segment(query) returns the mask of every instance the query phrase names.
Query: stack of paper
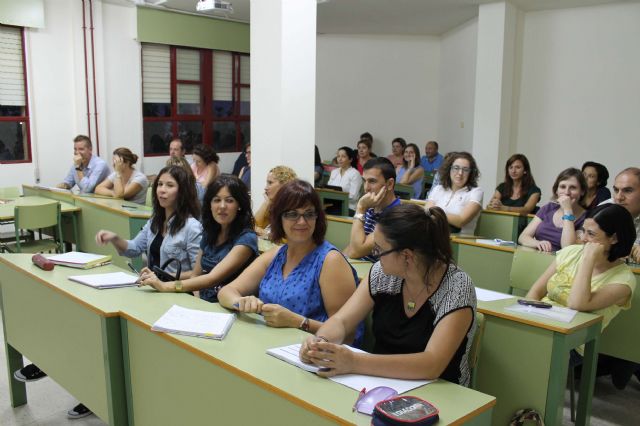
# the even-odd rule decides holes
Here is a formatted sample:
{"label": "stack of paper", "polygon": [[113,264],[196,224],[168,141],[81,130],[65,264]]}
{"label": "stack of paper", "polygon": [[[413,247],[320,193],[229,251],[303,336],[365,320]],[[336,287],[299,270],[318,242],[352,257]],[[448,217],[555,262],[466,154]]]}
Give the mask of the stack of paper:
{"label": "stack of paper", "polygon": [[114,272],[116,273],[94,274],[88,275],[70,276],[69,280],[83,284],[94,288],[101,289],[116,288],[134,286],[137,284],[138,276],[133,275],[122,272]]}
{"label": "stack of paper", "polygon": [[235,314],[223,313],[219,313],[195,310],[173,305],[164,315],[153,324],[152,330],[162,332],[170,333],[221,340],[226,336],[236,317]]}
{"label": "stack of paper", "polygon": [[47,259],[54,263],[59,265],[82,269],[88,269],[107,264],[111,262],[111,255],[106,255],[78,252],[72,251],[47,257]]}
{"label": "stack of paper", "polygon": [[529,314],[558,321],[567,323],[571,322],[577,313],[577,311],[569,308],[552,305],[552,308],[538,308],[530,306],[522,305],[516,303],[503,309],[516,312]]}
{"label": "stack of paper", "polygon": [[[389,387],[395,390],[400,394],[404,393],[416,388],[433,382],[433,380],[416,380],[396,379],[374,376],[355,374],[346,374],[329,378],[333,381],[359,391],[364,388],[368,389],[372,389],[379,386],[384,386]],[[292,345],[269,349],[265,352],[281,360],[307,371],[315,373],[320,369],[313,365],[303,363],[299,357],[299,353],[301,344],[294,344]],[[355,352],[364,353],[367,352],[345,345],[346,347]]]}

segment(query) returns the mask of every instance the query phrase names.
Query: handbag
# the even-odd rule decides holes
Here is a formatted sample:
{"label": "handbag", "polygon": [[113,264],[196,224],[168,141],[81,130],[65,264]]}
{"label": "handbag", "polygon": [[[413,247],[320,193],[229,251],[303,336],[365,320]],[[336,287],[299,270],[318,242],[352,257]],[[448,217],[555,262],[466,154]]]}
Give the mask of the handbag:
{"label": "handbag", "polygon": [[383,426],[418,425],[423,426],[435,424],[439,419],[439,410],[429,402],[413,396],[400,396],[379,402],[374,408],[371,426]]}
{"label": "handbag", "polygon": [[[180,279],[181,271],[181,262],[175,258],[171,258],[164,262],[164,263],[161,267],[153,266],[152,270],[156,275],[160,281],[166,282],[175,281]],[[176,275],[174,276],[164,270],[168,265],[173,263],[177,263],[176,271]]]}

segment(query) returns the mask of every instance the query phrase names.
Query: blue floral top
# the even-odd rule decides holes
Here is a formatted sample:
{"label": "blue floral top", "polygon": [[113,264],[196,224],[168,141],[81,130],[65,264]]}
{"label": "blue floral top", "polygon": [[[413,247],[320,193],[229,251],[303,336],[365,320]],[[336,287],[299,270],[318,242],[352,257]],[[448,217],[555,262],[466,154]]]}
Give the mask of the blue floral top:
{"label": "blue floral top", "polygon": [[[325,241],[308,254],[303,259],[291,272],[287,277],[283,278],[283,268],[286,262],[288,245],[284,245],[278,252],[268,268],[259,286],[259,298],[265,303],[278,304],[296,313],[317,321],[324,322],[329,318],[325,309],[319,283],[319,279],[324,260],[329,252],[338,249],[329,242]],[[360,346],[364,330],[364,324],[359,324],[353,346]],[[355,270],[351,267],[354,280],[354,289],[359,281]]]}

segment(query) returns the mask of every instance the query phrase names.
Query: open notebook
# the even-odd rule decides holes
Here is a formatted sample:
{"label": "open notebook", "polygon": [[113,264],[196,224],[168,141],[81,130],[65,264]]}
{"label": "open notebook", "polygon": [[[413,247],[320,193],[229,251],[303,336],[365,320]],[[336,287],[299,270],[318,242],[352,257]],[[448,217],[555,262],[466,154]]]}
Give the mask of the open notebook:
{"label": "open notebook", "polygon": [[113,272],[115,273],[94,274],[86,275],[70,276],[69,280],[76,282],[98,289],[103,289],[128,287],[137,285],[138,276],[122,272]]}
{"label": "open notebook", "polygon": [[[364,388],[368,389],[372,389],[379,386],[386,386],[395,390],[400,394],[416,388],[433,382],[428,380],[414,380],[396,379],[374,376],[355,374],[346,374],[337,376],[331,377],[330,380],[359,391]],[[310,372],[316,373],[319,369],[315,366],[303,363],[299,358],[299,353],[301,344],[294,344],[289,346],[267,349],[266,353],[288,363]],[[355,352],[365,353],[365,351],[344,345]]]}
{"label": "open notebook", "polygon": [[185,308],[174,304],[163,316],[154,323],[151,329],[155,331],[220,340],[225,337],[232,325],[236,317],[235,314],[203,311]]}

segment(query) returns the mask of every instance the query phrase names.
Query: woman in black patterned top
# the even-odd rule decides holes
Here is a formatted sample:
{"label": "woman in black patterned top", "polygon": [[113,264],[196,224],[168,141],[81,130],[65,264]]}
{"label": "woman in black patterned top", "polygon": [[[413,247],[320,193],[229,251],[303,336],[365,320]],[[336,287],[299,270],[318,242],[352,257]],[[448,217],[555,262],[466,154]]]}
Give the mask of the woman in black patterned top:
{"label": "woman in black patterned top", "polygon": [[[324,368],[318,373],[321,377],[352,373],[407,379],[442,379],[468,386],[470,379],[468,357],[475,330],[476,299],[474,286],[469,276],[453,263],[448,224],[445,212],[436,206],[426,210],[408,203],[386,211],[380,219],[374,232],[374,251],[380,260],[374,264],[368,276],[342,308],[324,323],[314,336],[310,337],[303,343],[300,353],[301,360]],[[372,354],[355,353],[341,344],[344,340],[372,310],[374,342]]]}

